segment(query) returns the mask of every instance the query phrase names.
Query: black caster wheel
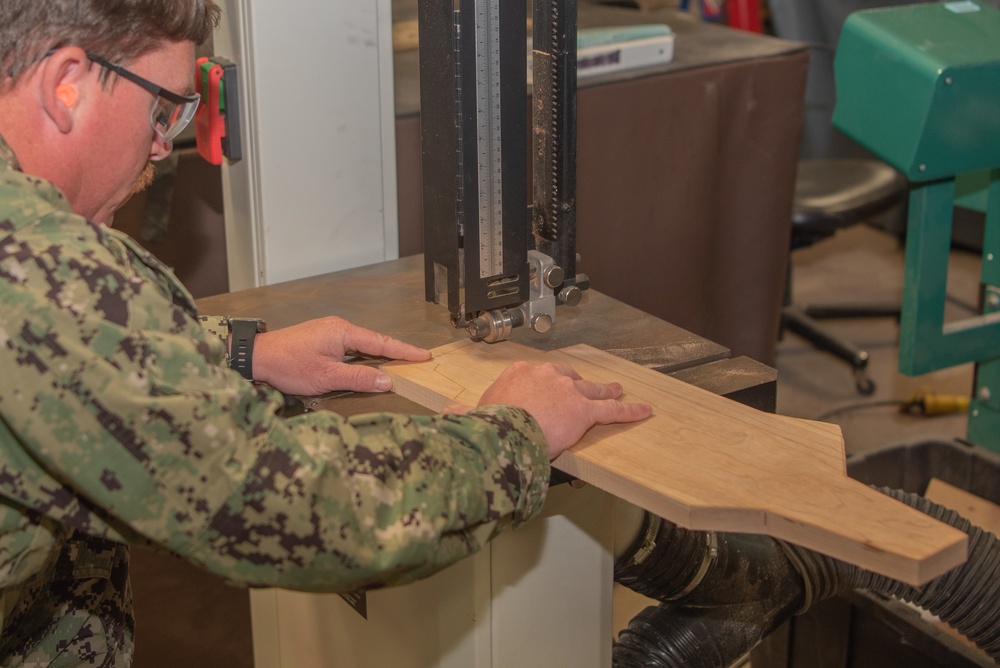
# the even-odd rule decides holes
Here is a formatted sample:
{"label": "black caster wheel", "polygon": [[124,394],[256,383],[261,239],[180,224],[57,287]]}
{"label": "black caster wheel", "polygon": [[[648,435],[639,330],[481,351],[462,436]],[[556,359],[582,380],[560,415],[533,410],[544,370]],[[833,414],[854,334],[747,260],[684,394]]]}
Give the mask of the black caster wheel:
{"label": "black caster wheel", "polygon": [[875,392],[876,386],[873,380],[862,370],[857,370],[855,373],[855,384],[858,393],[866,396],[870,396]]}

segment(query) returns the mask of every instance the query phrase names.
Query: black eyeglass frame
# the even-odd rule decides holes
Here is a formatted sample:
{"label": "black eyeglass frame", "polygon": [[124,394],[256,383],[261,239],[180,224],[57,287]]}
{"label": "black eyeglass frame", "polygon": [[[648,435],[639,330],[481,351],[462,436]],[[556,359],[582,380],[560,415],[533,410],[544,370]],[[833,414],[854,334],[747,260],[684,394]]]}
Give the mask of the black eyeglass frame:
{"label": "black eyeglass frame", "polygon": [[97,64],[138,85],[154,95],[159,96],[175,104],[186,104],[199,102],[201,98],[197,93],[185,96],[166,89],[136,74],[97,55],[86,53],[88,59]]}

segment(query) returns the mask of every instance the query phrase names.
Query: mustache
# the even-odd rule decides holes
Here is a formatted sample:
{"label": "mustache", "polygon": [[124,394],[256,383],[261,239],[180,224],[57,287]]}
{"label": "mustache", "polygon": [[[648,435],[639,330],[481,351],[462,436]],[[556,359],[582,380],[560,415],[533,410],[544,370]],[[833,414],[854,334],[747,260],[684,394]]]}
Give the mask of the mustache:
{"label": "mustache", "polygon": [[154,181],[156,174],[156,169],[155,165],[152,161],[148,161],[146,165],[138,176],[133,187],[133,194],[138,193],[148,188]]}

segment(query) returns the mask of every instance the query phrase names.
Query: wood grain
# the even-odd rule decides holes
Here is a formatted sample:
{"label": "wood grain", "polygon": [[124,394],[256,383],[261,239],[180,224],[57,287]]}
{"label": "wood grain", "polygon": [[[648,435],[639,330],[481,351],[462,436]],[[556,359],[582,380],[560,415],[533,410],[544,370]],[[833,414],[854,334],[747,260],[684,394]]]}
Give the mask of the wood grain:
{"label": "wood grain", "polygon": [[942,480],[933,477],[929,482],[924,496],[928,499],[955,511],[977,526],[996,535],[1000,536],[1000,506],[962,489],[949,484]]}
{"label": "wood grain", "polygon": [[508,364],[519,359],[537,363],[560,361],[571,364],[584,378],[602,382],[619,381],[625,389],[627,400],[652,404],[655,415],[641,423],[594,427],[577,446],[556,459],[553,466],[688,529],[765,534],[791,542],[917,586],[965,561],[967,536],[846,476],[843,437],[838,426],[761,412],[585,345],[544,352],[511,342],[492,345],[462,341],[435,349],[432,360],[420,363],[392,362],[383,367],[393,378],[395,392],[437,412],[456,402],[475,407],[481,395]]}

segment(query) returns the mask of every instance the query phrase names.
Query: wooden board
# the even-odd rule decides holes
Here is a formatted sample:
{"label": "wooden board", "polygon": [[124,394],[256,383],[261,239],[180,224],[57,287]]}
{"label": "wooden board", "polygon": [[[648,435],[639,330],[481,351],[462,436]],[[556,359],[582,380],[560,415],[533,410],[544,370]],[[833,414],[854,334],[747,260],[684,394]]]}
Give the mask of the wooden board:
{"label": "wooden board", "polygon": [[413,50],[417,49],[419,45],[418,34],[418,23],[416,19],[404,20],[394,22],[392,26],[392,34],[393,48],[394,52],[400,52]]}
{"label": "wooden board", "polygon": [[[962,489],[933,477],[929,482],[923,496],[932,501],[957,512],[973,524],[996,535],[1000,535],[1000,506]],[[928,611],[911,604],[907,604],[916,609],[927,622],[936,626],[951,635],[957,640],[985,657],[985,653],[965,636],[948,624]]]}
{"label": "wooden board", "polygon": [[924,495],[928,499],[955,511],[977,526],[996,535],[1000,536],[1000,506],[962,489],[956,487],[936,478],[932,478],[929,483]]}
{"label": "wooden board", "polygon": [[456,401],[473,407],[490,383],[513,361],[520,359],[538,363],[558,360],[571,364],[584,378],[602,382],[619,381],[629,400],[653,405],[654,416],[640,423],[594,427],[577,446],[556,459],[553,466],[688,529],[768,534],[917,586],[965,561],[966,535],[847,477],[842,434],[838,426],[761,412],[582,344],[545,353],[510,341],[492,345],[463,341],[435,349],[431,361],[418,363],[393,362],[382,367],[393,376],[395,392],[437,412]]}

